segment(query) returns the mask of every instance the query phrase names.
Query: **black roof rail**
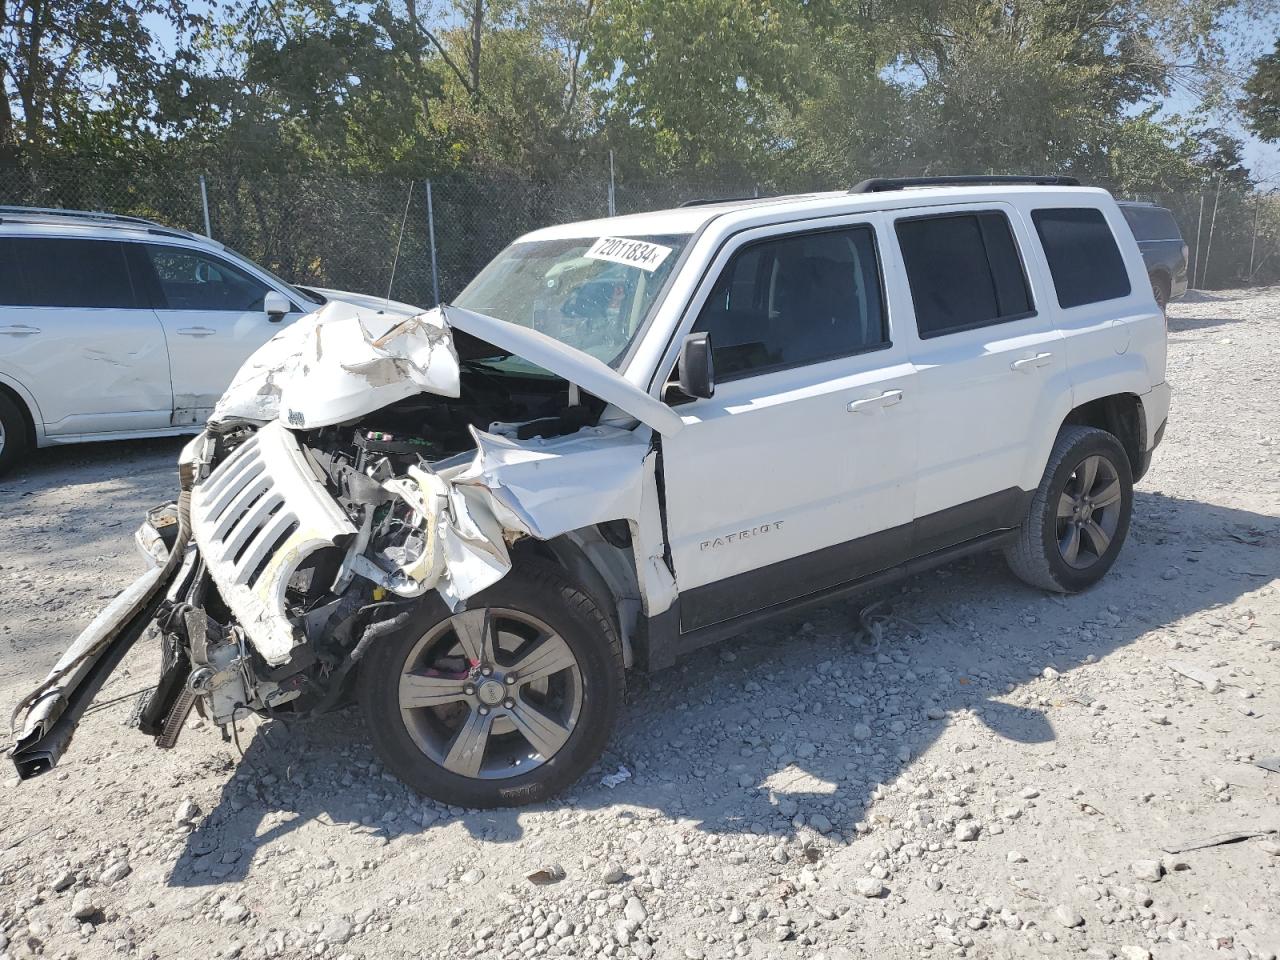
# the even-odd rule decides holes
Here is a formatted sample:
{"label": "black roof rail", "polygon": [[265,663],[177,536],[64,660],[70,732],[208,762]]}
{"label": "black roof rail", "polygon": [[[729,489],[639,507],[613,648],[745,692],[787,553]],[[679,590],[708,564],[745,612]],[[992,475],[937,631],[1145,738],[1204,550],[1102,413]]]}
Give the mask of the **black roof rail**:
{"label": "black roof rail", "polygon": [[715,198],[694,198],[680,203],[677,207],[681,208],[722,203],[742,202],[750,200],[761,199],[757,196],[746,196]]}
{"label": "black roof rail", "polygon": [[951,176],[932,176],[866,179],[854,186],[848,193],[859,194],[892,191],[915,187],[971,185],[1009,185],[1080,186],[1079,180],[1075,177],[1056,175],[1037,176],[1031,175],[955,175]]}

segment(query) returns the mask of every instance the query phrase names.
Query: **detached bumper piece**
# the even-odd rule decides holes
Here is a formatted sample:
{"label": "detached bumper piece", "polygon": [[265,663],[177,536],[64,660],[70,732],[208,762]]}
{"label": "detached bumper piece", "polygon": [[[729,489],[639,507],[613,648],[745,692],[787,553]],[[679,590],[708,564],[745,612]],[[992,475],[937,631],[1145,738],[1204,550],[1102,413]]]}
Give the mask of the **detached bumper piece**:
{"label": "detached bumper piece", "polygon": [[188,519],[188,495],[184,492],[178,504],[156,510],[138,534],[138,542],[155,565],[123,591],[101,611],[64,654],[37,689],[22,699],[15,709],[10,722],[16,734],[10,756],[21,779],[33,778],[53,768],[64,754],[85,711],[125,655],[152,622],[165,601],[167,589],[179,574],[190,533]]}
{"label": "detached bumper piece", "polygon": [[161,567],[148,571],[104,608],[59,660],[28,707],[22,729],[10,754],[20,778],[27,779],[51,770],[65,752],[84,713],[107,679],[154,618],[167,586],[174,574]]}

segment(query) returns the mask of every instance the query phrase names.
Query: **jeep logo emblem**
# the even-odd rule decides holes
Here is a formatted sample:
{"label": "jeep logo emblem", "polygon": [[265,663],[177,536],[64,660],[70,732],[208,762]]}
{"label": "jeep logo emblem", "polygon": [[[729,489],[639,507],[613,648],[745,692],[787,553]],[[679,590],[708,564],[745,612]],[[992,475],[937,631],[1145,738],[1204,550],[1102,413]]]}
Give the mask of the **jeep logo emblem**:
{"label": "jeep logo emblem", "polygon": [[292,426],[300,427],[304,425],[305,421],[304,415],[299,411],[291,409],[288,412],[287,417],[288,423]]}

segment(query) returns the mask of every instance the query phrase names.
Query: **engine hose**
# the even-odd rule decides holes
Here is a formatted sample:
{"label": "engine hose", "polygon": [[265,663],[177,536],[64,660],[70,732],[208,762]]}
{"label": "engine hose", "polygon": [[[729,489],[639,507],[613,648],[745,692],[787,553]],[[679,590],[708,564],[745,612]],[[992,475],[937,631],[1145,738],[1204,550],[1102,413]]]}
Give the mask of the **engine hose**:
{"label": "engine hose", "polygon": [[[366,627],[359,641],[347,658],[331,676],[329,688],[324,697],[311,710],[312,715],[323,713],[332,707],[341,694],[346,677],[363,656],[371,644],[381,638],[399,629],[408,623],[412,613],[412,609],[403,609],[400,613],[386,619],[380,620]],[[367,609],[392,605],[403,606],[402,604],[393,604],[379,603],[363,608],[352,617],[352,622]]]}

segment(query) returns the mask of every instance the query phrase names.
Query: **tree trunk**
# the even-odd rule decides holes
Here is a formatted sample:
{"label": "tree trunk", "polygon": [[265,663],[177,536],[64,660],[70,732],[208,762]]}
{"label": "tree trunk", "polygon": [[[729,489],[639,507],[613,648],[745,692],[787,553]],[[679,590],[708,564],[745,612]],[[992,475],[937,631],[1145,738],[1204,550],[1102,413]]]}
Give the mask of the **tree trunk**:
{"label": "tree trunk", "polygon": [[470,75],[470,89],[473,100],[479,100],[480,94],[481,68],[481,45],[484,16],[484,0],[473,0],[470,22],[470,46],[468,60]]}

